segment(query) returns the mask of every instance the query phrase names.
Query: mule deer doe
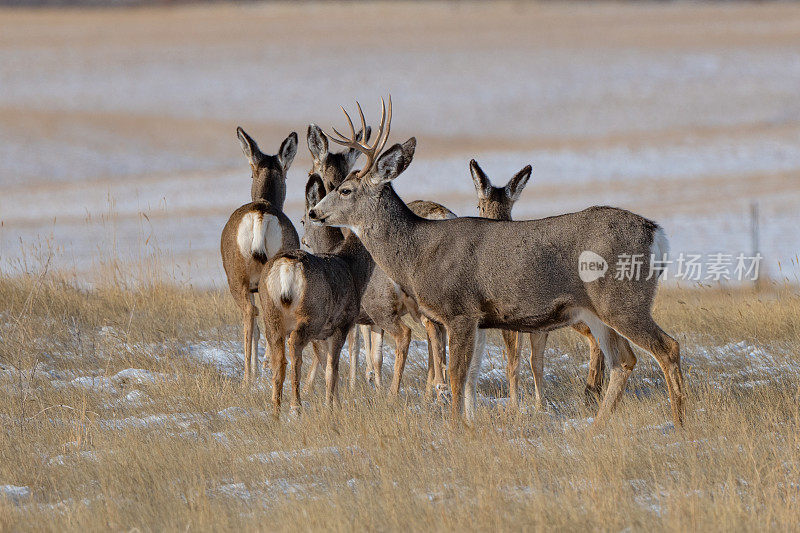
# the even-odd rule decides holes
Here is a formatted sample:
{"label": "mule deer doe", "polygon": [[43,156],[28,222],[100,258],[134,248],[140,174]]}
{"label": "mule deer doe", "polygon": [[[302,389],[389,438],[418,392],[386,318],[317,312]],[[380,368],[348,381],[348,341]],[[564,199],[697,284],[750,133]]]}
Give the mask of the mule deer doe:
{"label": "mule deer doe", "polygon": [[[611,367],[609,384],[595,420],[606,420],[619,399],[637,360],[626,338],[652,353],[664,372],[676,426],[683,424],[683,391],[679,345],[654,322],[651,311],[659,276],[636,280],[608,276],[587,283],[581,280],[578,269],[579,255],[586,250],[607,258],[636,254],[644,259],[643,269],[651,265],[651,255],[662,258],[669,245],[662,229],[654,222],[625,210],[608,207],[593,207],[574,213],[530,221],[502,221],[468,217],[433,221],[416,216],[396,194],[391,183],[409,164],[401,144],[395,144],[384,152],[359,144],[368,158],[362,169],[353,173],[309,212],[309,217],[326,225],[346,227],[356,234],[379,266],[419,305],[422,312],[447,327],[450,345],[449,375],[454,419],[464,410],[469,421],[474,420],[476,380],[483,352],[474,350],[478,328],[507,329],[526,332],[548,331],[580,322],[586,323],[602,348]],[[387,113],[382,102],[382,116],[376,148],[385,145],[391,122],[391,97]],[[334,142],[356,145],[354,128],[348,115],[351,136],[338,135]]]}
{"label": "mule deer doe", "polygon": [[[332,190],[347,176],[361,153],[357,150],[347,149],[340,152],[330,152],[327,138],[319,127],[312,123],[307,129],[307,144],[312,157],[312,168],[309,172],[309,178],[315,174],[323,181],[325,191]],[[301,221],[305,228],[301,243],[313,253],[323,253],[332,252],[345,238],[338,228],[327,228],[317,225],[310,227],[306,226],[306,215]],[[352,391],[355,387],[359,347],[359,327],[355,326],[349,333],[347,339],[350,362],[350,387]],[[314,356],[306,380],[304,392],[310,392],[313,388],[322,350],[320,341],[312,341]],[[315,182],[309,179],[306,186],[306,208],[303,212],[307,214],[309,194],[315,191]],[[364,327],[364,339],[369,340],[369,327]],[[369,139],[371,129],[367,126],[365,140]],[[358,139],[365,132],[358,131]]]}
{"label": "mule deer doe", "polygon": [[244,385],[248,385],[258,370],[258,344],[260,335],[257,320],[258,311],[254,302],[253,293],[257,291],[262,269],[269,258],[281,251],[299,249],[299,238],[294,226],[282,210],[285,198],[287,172],[297,152],[297,134],[293,132],[284,140],[275,156],[263,154],[253,139],[241,128],[237,128],[237,133],[242,149],[250,164],[252,175],[251,202],[240,207],[233,212],[223,229],[221,237],[221,253],[230,291],[242,314],[244,334],[245,368]]}
{"label": "mule deer doe", "polygon": [[[287,338],[292,368],[291,382],[292,386],[291,405],[293,409],[300,409],[300,377],[303,349],[311,341],[326,341],[326,404],[331,405],[338,396],[338,368],[340,353],[348,333],[354,325],[359,315],[361,299],[374,266],[372,258],[356,236],[351,233],[332,253],[314,254],[301,250],[279,253],[266,265],[259,284],[259,292],[273,375],[273,388],[272,399],[275,412],[279,412],[286,369],[285,342]],[[324,184],[318,174],[312,174],[307,185],[307,196],[316,202],[324,196]]]}
{"label": "mule deer doe", "polygon": [[[404,293],[379,269],[372,268],[361,302],[361,308],[356,324],[368,326],[369,338],[364,335],[368,347],[367,373],[373,371],[376,387],[381,387],[383,331],[388,331],[395,341],[396,350],[395,363],[391,392],[398,393],[411,339],[411,329],[401,321],[403,315],[410,314],[415,318],[420,318],[415,302]],[[308,130],[308,145],[314,161],[306,191],[306,215],[303,222],[305,229],[303,243],[316,253],[332,252],[345,238],[341,229],[306,223],[308,210],[342,182],[348,175],[356,159],[349,154],[361,154],[354,146],[340,154],[328,152],[328,139],[318,126],[311,124]],[[443,327],[424,319],[424,324],[429,334],[429,391],[434,384],[439,385],[443,384],[440,361],[444,354]],[[412,207],[431,217],[454,217],[455,215],[444,207],[433,202],[417,201]],[[357,364],[357,349],[350,349],[351,390],[354,386]],[[320,358],[314,358],[306,382],[312,384]],[[410,163],[414,145],[404,146]],[[370,130],[368,126],[365,142],[369,140]],[[361,140],[360,133],[356,135],[356,142]],[[350,346],[356,346],[351,337]],[[318,181],[324,184],[322,188],[317,185]]]}
{"label": "mule deer doe", "polygon": [[[511,213],[513,206],[520,196],[530,177],[532,168],[528,165],[512,177],[504,187],[495,187],[474,159],[469,166],[478,197],[478,211],[480,217],[496,220],[512,220]],[[585,337],[590,346],[590,367],[585,390],[588,399],[600,398],[604,373],[604,364],[603,353],[588,327],[583,322],[571,326]],[[506,330],[501,331],[508,356],[507,367],[507,375],[509,383],[509,395],[512,405],[518,405],[519,358],[522,346],[519,332]],[[543,395],[543,356],[548,336],[548,332],[529,332],[531,352],[529,360],[534,380],[536,405],[541,407]]]}

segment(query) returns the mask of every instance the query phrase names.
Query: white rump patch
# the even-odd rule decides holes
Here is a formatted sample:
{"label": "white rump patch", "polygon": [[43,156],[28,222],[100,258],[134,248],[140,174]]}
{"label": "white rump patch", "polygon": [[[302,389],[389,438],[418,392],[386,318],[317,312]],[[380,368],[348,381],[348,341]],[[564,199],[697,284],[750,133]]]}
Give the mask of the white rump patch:
{"label": "white rump patch", "polygon": [[304,276],[302,264],[294,260],[286,258],[280,258],[274,262],[268,274],[267,283],[268,291],[275,305],[281,308],[283,307],[294,308],[302,297],[304,293],[306,284]]}
{"label": "white rump patch", "polygon": [[273,215],[261,213],[257,211],[250,211],[244,215],[240,221],[237,233],[237,244],[242,255],[246,258],[260,257],[265,261],[272,257],[280,250],[282,243],[282,232],[278,218]]}

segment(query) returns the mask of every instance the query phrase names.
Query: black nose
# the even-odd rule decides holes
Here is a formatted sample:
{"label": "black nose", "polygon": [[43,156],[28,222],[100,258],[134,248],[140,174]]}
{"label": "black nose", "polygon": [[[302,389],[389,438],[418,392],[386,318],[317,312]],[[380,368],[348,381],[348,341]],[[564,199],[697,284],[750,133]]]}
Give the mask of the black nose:
{"label": "black nose", "polygon": [[309,212],[308,214],[311,219],[315,220],[318,218],[316,210],[312,208]]}

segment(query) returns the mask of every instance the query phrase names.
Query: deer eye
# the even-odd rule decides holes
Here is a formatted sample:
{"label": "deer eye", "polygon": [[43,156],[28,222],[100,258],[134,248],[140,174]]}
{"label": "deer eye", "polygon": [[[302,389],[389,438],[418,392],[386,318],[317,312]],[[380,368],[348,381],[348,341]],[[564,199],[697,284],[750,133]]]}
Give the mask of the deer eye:
{"label": "deer eye", "polygon": [[340,190],[340,195],[343,196],[348,196],[352,193],[352,189],[346,188],[344,188]]}

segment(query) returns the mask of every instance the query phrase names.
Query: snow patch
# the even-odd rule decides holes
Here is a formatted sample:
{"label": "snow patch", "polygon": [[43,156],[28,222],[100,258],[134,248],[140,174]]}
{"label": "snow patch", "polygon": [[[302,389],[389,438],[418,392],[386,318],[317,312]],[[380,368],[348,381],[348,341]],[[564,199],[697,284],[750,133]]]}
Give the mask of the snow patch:
{"label": "snow patch", "polygon": [[27,500],[31,494],[30,488],[26,486],[6,485],[0,485],[0,499],[4,499],[13,503],[19,503],[23,500]]}

